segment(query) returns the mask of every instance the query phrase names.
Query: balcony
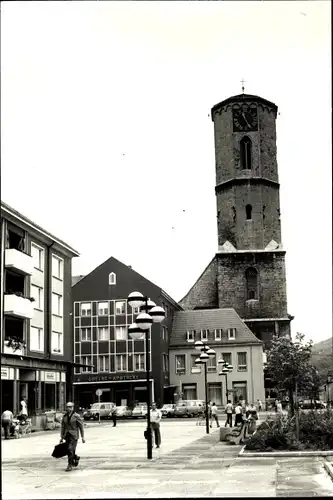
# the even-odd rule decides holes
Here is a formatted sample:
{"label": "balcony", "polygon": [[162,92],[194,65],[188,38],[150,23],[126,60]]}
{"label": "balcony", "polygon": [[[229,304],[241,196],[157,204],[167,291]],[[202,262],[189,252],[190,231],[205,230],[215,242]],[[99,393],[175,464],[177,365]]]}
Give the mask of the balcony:
{"label": "balcony", "polygon": [[4,314],[7,315],[25,319],[32,319],[34,312],[34,305],[29,299],[12,294],[5,294],[4,301]]}
{"label": "balcony", "polygon": [[5,250],[5,267],[12,269],[18,273],[25,275],[33,275],[34,263],[33,258],[29,255],[22,252],[14,248],[10,248]]}

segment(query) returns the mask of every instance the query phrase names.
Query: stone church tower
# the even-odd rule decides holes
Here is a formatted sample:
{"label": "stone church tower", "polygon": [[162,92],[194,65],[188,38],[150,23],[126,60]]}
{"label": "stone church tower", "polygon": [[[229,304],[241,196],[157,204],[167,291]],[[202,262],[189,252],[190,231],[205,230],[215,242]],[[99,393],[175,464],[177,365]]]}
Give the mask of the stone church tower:
{"label": "stone church tower", "polygon": [[241,94],[229,98],[214,106],[211,111],[215,137],[217,221],[218,235],[218,250],[214,258],[189,292],[180,302],[184,309],[234,308],[256,336],[269,346],[273,334],[290,335],[290,322],[293,318],[287,312],[286,278],[285,269],[285,251],[282,247],[281,236],[279,187],[276,146],[276,129],[277,105],[257,96]]}

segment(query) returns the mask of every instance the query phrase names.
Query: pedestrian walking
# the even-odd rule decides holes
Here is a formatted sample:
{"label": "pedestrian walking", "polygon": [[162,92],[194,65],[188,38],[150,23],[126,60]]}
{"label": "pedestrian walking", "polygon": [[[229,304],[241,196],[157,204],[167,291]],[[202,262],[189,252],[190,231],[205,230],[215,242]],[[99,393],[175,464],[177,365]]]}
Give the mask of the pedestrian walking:
{"label": "pedestrian walking", "polygon": [[262,401],[259,399],[257,399],[257,408],[260,413],[262,409]]}
{"label": "pedestrian walking", "polygon": [[153,403],[152,406],[152,410],[151,408],[150,414],[151,430],[153,431],[154,435],[156,448],[159,448],[161,444],[160,423],[162,418],[162,414],[160,410],[157,409],[156,404],[157,403]]}
{"label": "pedestrian walking", "polygon": [[9,439],[10,430],[13,423],[13,414],[10,410],[6,410],[2,413],[1,418],[1,423],[2,427],[4,430],[5,440]]}
{"label": "pedestrian walking", "polygon": [[83,422],[79,414],[74,412],[74,405],[71,401],[66,404],[66,413],[62,419],[61,430],[61,435],[60,444],[65,440],[67,445],[68,465],[65,471],[71,471],[73,467],[78,465],[80,457],[76,455],[76,449],[79,437],[80,434],[83,442],[81,443],[85,443]]}
{"label": "pedestrian walking", "polygon": [[242,426],[243,422],[243,415],[242,406],[241,402],[238,402],[235,408],[235,424],[236,428],[240,423]]}
{"label": "pedestrian walking", "polygon": [[231,400],[228,400],[225,411],[227,416],[227,421],[226,419],[225,427],[229,424],[230,427],[232,427],[232,420],[233,406],[231,402]]}
{"label": "pedestrian walking", "polygon": [[28,416],[27,399],[24,397],[23,397],[20,403],[21,408],[20,415],[22,418],[22,420],[26,420]]}
{"label": "pedestrian walking", "polygon": [[245,406],[245,416],[247,420],[248,418],[250,413],[249,409],[249,405],[247,403]]}
{"label": "pedestrian walking", "polygon": [[113,427],[117,426],[116,425],[117,420],[116,415],[117,417],[116,412],[116,406],[113,406],[112,410],[111,411],[111,416],[113,423]]}
{"label": "pedestrian walking", "polygon": [[282,408],[282,404],[280,400],[276,400],[276,412],[281,414],[283,413]]}
{"label": "pedestrian walking", "polygon": [[215,420],[218,428],[219,426],[220,428],[218,417],[218,410],[216,405],[215,402],[213,402],[211,408],[211,420],[210,427],[212,427],[212,423],[214,419]]}

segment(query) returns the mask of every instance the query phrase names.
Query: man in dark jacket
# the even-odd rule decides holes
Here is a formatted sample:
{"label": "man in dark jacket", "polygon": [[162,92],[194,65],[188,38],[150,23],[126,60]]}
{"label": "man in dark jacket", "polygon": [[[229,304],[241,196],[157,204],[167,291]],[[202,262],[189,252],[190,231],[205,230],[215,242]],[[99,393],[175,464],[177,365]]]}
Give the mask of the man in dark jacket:
{"label": "man in dark jacket", "polygon": [[85,443],[83,422],[79,414],[74,412],[74,404],[69,401],[66,405],[66,413],[62,419],[61,430],[61,436],[60,443],[62,443],[65,439],[68,447],[68,465],[65,471],[72,471],[73,466],[77,466],[80,458],[75,454],[78,440],[80,434],[82,439],[82,443]]}

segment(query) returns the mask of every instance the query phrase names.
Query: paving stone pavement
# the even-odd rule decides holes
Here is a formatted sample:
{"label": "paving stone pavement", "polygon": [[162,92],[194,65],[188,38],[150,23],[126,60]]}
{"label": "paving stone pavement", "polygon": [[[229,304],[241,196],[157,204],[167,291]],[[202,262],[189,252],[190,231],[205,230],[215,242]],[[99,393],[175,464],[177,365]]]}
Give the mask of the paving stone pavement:
{"label": "paving stone pavement", "polygon": [[78,454],[82,456],[79,468],[70,473],[65,473],[66,459],[55,460],[49,456],[58,437],[45,434],[20,440],[2,442],[2,487],[3,499],[72,498],[171,498],[200,497],[204,496],[219,497],[333,496],[333,483],[323,467],[323,457],[289,458],[270,457],[266,458],[238,457],[241,446],[220,443],[218,430],[214,428],[209,435],[205,435],[205,428],[197,426],[191,421],[183,422],[169,421],[162,423],[162,447],[158,450],[154,448],[152,461],[146,460],[146,448],[143,436],[144,422],[128,424],[124,422],[115,428],[89,427],[86,432],[87,444],[78,446]]}

